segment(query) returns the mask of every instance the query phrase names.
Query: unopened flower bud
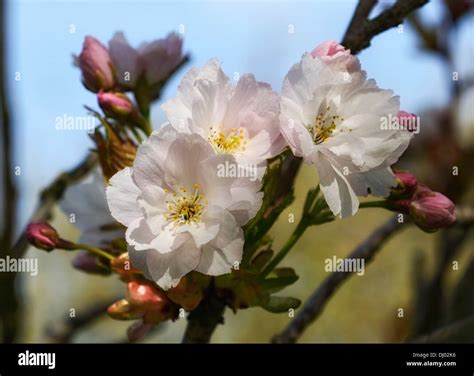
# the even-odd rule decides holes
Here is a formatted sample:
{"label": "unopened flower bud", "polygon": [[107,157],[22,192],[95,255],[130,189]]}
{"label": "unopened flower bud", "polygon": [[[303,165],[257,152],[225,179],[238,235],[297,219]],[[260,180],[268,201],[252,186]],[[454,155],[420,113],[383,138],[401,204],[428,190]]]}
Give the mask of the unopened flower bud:
{"label": "unopened flower bud", "polygon": [[135,159],[137,147],[131,139],[118,135],[113,129],[108,128],[105,136],[97,129],[91,137],[95,143],[99,157],[99,161],[103,174],[106,179],[110,179],[114,174],[123,169],[132,165]]}
{"label": "unopened flower bud", "polygon": [[412,196],[415,192],[417,188],[418,184],[416,177],[412,174],[406,171],[398,171],[394,172],[397,182],[397,186],[391,189],[390,199],[397,198],[408,198]]}
{"label": "unopened flower bud", "polygon": [[134,274],[140,273],[139,270],[132,267],[127,251],[119,256],[113,259],[110,264],[113,272],[117,273],[123,281],[130,281]]}
{"label": "unopened flower bud", "polygon": [[450,199],[438,192],[428,191],[425,190],[416,194],[409,204],[409,213],[414,222],[422,229],[427,232],[434,232],[441,228],[447,227],[453,224],[456,220],[455,211],[455,205]]}
{"label": "unopened flower bud", "polygon": [[46,223],[32,223],[28,225],[25,235],[27,239],[31,244],[37,248],[45,250],[50,251],[56,248],[69,249],[73,249],[73,243],[72,243],[60,238],[60,237],[56,230],[50,225]]}
{"label": "unopened flower bud", "polygon": [[400,125],[401,129],[408,130],[409,132],[413,132],[418,133],[419,131],[419,123],[418,118],[415,114],[403,111],[399,111],[397,115],[399,125]]}
{"label": "unopened flower bud", "polygon": [[87,36],[84,41],[82,52],[79,56],[79,66],[82,72],[83,81],[86,87],[93,92],[97,92],[100,90],[110,90],[115,86],[115,82],[112,62],[108,50],[95,38]]}
{"label": "unopened flower bud", "polygon": [[142,317],[143,313],[137,310],[125,299],[121,299],[108,307],[107,312],[112,318],[119,320],[130,320],[137,319]]}
{"label": "unopened flower bud", "polygon": [[127,286],[128,290],[127,299],[134,310],[139,311],[143,313],[143,322],[146,324],[155,324],[168,319],[176,317],[176,310],[171,301],[167,297],[164,291],[160,290],[152,282],[146,282],[130,281]]}
{"label": "unopened flower bud", "polygon": [[136,110],[133,104],[130,100],[125,94],[118,92],[115,93],[102,91],[97,94],[98,102],[104,113],[113,118],[125,118],[132,114]]}
{"label": "unopened flower bud", "polygon": [[203,292],[210,282],[210,277],[197,272],[192,272],[183,277],[177,286],[167,291],[167,295],[170,300],[187,310],[190,311],[194,310],[200,303],[203,298]]}

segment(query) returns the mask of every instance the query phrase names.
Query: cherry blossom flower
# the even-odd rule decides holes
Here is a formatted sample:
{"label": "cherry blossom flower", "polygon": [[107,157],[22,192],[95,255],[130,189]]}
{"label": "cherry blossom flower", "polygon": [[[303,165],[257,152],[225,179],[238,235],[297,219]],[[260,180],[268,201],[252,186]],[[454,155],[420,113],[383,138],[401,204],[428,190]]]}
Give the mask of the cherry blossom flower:
{"label": "cherry blossom flower", "polygon": [[199,134],[209,142],[216,154],[232,154],[238,163],[244,165],[260,164],[280,153],[285,145],[279,129],[279,97],[268,84],[256,81],[254,75],[246,74],[241,76],[234,87],[230,83],[229,79],[222,70],[217,59],[212,59],[204,67],[191,69],[184,77],[179,87],[177,96],[163,104],[162,108],[172,126],[179,132]]}
{"label": "cherry blossom flower", "polygon": [[139,147],[133,167],[122,170],[112,177],[106,193],[112,216],[127,228],[126,239],[129,245],[129,254],[133,265],[164,289],[175,287],[183,276],[193,270],[210,275],[219,275],[227,273],[241,261],[244,239],[241,227],[256,214],[261,204],[260,183],[246,178],[232,177],[218,177],[217,172],[218,166],[226,162],[236,163],[231,155],[217,155],[208,142],[198,135],[179,134],[169,125],[154,134]]}
{"label": "cherry blossom flower", "polygon": [[399,98],[393,96],[392,91],[378,88],[374,80],[367,80],[365,71],[357,70],[351,72],[341,68],[338,59],[331,60],[305,53],[300,62],[292,67],[285,78],[283,85],[281,103],[281,131],[295,155],[304,158],[305,162],[317,165],[321,189],[332,212],[342,217],[353,215],[357,212],[359,203],[357,196],[365,196],[370,193],[377,196],[387,197],[391,187],[396,184],[393,174],[388,167],[394,163],[408,146],[411,136],[410,131],[381,126],[382,119],[396,117],[399,111]]}
{"label": "cherry blossom flower", "polygon": [[116,32],[109,44],[109,52],[117,70],[117,79],[122,86],[131,88],[135,86],[141,75],[143,75],[148,85],[152,86],[158,84],[167,78],[179,65],[183,61],[182,46],[182,40],[176,33],[170,33],[166,38],[156,40],[150,43],[143,43],[136,49],[129,44],[122,32]]}

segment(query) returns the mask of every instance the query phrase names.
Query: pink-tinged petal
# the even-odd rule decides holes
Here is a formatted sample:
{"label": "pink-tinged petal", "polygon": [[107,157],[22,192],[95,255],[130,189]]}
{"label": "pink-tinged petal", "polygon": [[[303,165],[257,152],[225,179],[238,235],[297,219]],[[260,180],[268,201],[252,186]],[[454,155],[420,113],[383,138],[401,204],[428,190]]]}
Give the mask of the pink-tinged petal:
{"label": "pink-tinged petal", "polygon": [[168,290],[178,285],[181,278],[191,271],[195,269],[199,262],[201,256],[200,251],[195,245],[191,237],[188,237],[186,241],[182,242],[181,245],[172,251],[164,254],[156,251],[157,250],[139,251],[129,249],[130,258],[133,266],[144,271],[146,277],[156,282],[163,290]]}
{"label": "pink-tinged petal", "polygon": [[177,137],[177,132],[171,126],[167,125],[162,127],[159,131],[155,132],[138,148],[133,167],[133,179],[139,188],[144,189],[150,185],[165,187],[163,168],[168,155],[168,149]]}
{"label": "pink-tinged petal", "polygon": [[113,37],[109,42],[109,51],[117,71],[116,74],[118,80],[121,85],[127,87],[134,87],[138,78],[142,74],[143,66],[138,52],[135,48],[131,47],[122,32],[116,32]]}
{"label": "pink-tinged petal", "polygon": [[202,172],[201,164],[207,159],[214,156],[214,152],[208,142],[198,135],[185,135],[183,134],[173,142],[169,148],[167,157],[163,167],[166,184],[177,191],[182,187],[191,190],[195,184],[200,185]]}
{"label": "pink-tinged petal", "polygon": [[182,51],[182,40],[176,33],[171,33],[164,39],[160,39],[144,45],[139,48],[140,55],[144,62],[147,82],[151,85],[157,84],[165,80],[176,68],[181,62],[183,58]]}
{"label": "pink-tinged petal", "polygon": [[110,184],[107,188],[106,192],[107,200],[111,214],[116,220],[126,226],[128,226],[134,221],[142,216],[142,213],[138,205],[137,200],[140,191],[132,179],[132,169],[127,167],[114,175],[109,182]]}
{"label": "pink-tinged petal", "polygon": [[217,238],[212,242],[203,247],[200,263],[195,270],[205,274],[215,276],[230,273],[233,268],[238,267],[241,261],[243,252],[243,231],[237,226],[234,217],[225,211],[222,212],[220,232]]}
{"label": "pink-tinged petal", "polygon": [[138,197],[137,201],[145,216],[145,219],[154,234],[160,233],[167,222],[165,216],[168,211],[166,204],[167,198],[167,194],[161,187],[149,185],[145,188]]}
{"label": "pink-tinged petal", "polygon": [[325,155],[320,155],[317,161],[318,172],[320,180],[320,188],[323,193],[327,203],[333,214],[342,218],[353,215],[358,211],[359,202],[352,188],[343,173],[332,165]]}
{"label": "pink-tinged petal", "polygon": [[339,65],[341,69],[344,69],[350,72],[356,71],[360,69],[360,65],[359,61],[356,56],[351,55],[350,50],[345,49],[345,47],[341,45],[337,42],[333,40],[328,41],[324,42],[315,48],[311,53],[314,58],[320,58],[325,62],[329,64]]}
{"label": "pink-tinged petal", "polygon": [[195,82],[194,81],[192,111],[193,127],[192,132],[204,135],[208,128],[212,126],[219,126],[222,122],[226,111],[228,99],[230,94],[231,88],[228,77],[223,72],[217,60],[210,60],[201,70]]}

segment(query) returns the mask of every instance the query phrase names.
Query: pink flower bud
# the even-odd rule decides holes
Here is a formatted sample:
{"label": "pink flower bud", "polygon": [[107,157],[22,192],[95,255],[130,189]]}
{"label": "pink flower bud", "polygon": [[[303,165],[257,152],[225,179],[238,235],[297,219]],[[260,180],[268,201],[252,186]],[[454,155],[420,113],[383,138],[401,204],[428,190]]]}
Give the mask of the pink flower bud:
{"label": "pink flower bud", "polygon": [[409,213],[414,222],[422,229],[427,232],[434,232],[441,228],[447,227],[453,224],[456,220],[455,211],[455,205],[450,199],[438,192],[424,190],[415,195],[409,206]]}
{"label": "pink flower bud", "polygon": [[412,174],[406,171],[396,171],[394,173],[398,183],[396,187],[392,190],[392,195],[407,197],[411,197],[417,188],[418,184],[416,177]]}
{"label": "pink flower bud", "polygon": [[26,238],[31,244],[37,248],[45,250],[50,251],[59,246],[60,242],[60,238],[58,233],[53,227],[46,223],[33,223],[29,224],[26,230]]}
{"label": "pink flower bud", "polygon": [[338,63],[342,65],[346,69],[350,72],[358,70],[360,68],[360,64],[358,60],[355,56],[351,55],[350,51],[336,41],[331,40],[324,42],[315,48],[311,53],[312,56],[316,58],[317,57],[328,63]]}
{"label": "pink flower bud", "polygon": [[79,66],[82,72],[83,80],[86,87],[93,92],[97,92],[100,90],[109,90],[115,86],[115,82],[112,62],[108,50],[95,38],[87,36],[84,42],[82,51],[79,57]]}
{"label": "pink flower bud", "polygon": [[143,314],[132,307],[130,303],[125,299],[121,299],[108,307],[107,312],[112,318],[119,320],[132,320],[136,319],[141,318]]}
{"label": "pink flower bud", "polygon": [[156,324],[167,319],[176,317],[176,311],[173,304],[167,297],[164,291],[161,290],[150,282],[144,282],[132,281],[127,284],[128,291],[127,298],[134,310],[139,311],[143,313],[143,322],[146,324]]}
{"label": "pink flower bud", "polygon": [[418,118],[415,114],[406,112],[404,111],[399,111],[397,115],[398,121],[403,130],[404,128],[410,132],[413,132],[418,133],[419,131],[419,123]]}
{"label": "pink flower bud", "polygon": [[114,118],[119,117],[126,117],[130,115],[135,109],[133,104],[130,100],[126,95],[122,93],[118,93],[106,92],[100,91],[97,95],[99,105],[105,113],[109,116]]}

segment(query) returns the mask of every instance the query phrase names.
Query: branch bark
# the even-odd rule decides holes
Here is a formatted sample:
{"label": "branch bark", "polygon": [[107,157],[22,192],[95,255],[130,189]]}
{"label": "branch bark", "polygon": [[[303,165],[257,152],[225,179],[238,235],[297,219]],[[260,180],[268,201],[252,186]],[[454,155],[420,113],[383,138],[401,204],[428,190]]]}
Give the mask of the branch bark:
{"label": "branch bark", "polygon": [[351,35],[357,32],[359,28],[361,28],[366,22],[371,12],[376,4],[377,4],[378,0],[359,0],[358,4],[348,27],[346,31],[345,35]]}
{"label": "branch bark", "polygon": [[218,324],[223,324],[223,316],[225,309],[225,304],[217,297],[212,288],[208,295],[195,310],[190,313],[188,319],[188,323],[183,338],[182,343],[208,343]]}
{"label": "branch bark", "polygon": [[[322,312],[329,300],[346,279],[352,276],[353,272],[334,272],[317,288],[287,327],[279,334],[274,337],[272,342],[277,343],[294,343],[301,335],[304,331]],[[397,216],[394,216],[384,224],[378,228],[351,253],[347,258],[352,259],[364,259],[366,265],[370,263],[383,244],[394,234],[403,227],[403,223],[398,222]]]}
{"label": "branch bark", "polygon": [[[408,14],[428,3],[430,0],[398,0],[392,7],[384,11],[374,18],[370,20],[366,20],[357,28],[351,29],[350,27],[344,37],[342,43],[345,47],[349,48],[353,54],[358,52],[370,46],[371,39],[375,36],[393,27],[395,27],[402,23],[404,19]],[[365,1],[360,0],[356,13],[366,9]]]}

